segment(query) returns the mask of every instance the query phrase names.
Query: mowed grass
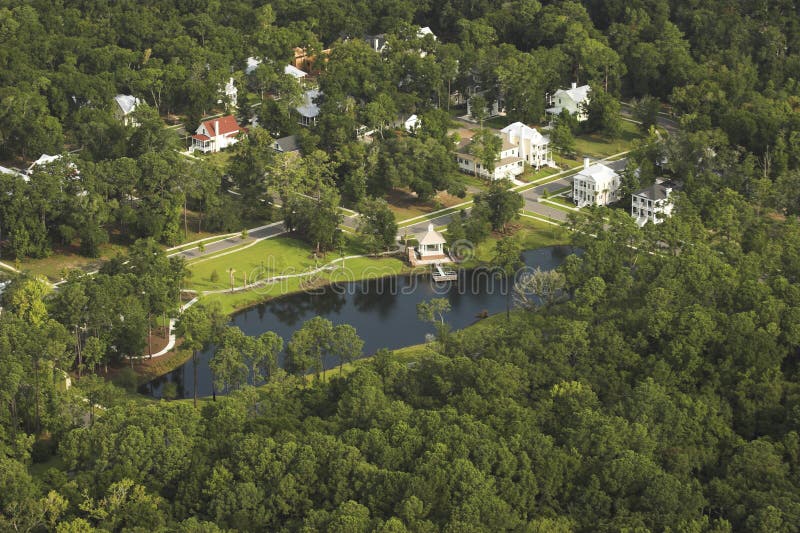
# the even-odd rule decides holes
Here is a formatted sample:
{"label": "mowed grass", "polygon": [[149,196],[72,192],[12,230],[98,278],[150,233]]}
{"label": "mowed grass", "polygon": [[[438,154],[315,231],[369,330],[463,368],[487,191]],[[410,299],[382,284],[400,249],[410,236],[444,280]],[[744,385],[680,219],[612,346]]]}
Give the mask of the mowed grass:
{"label": "mowed grass", "polygon": [[[294,292],[314,290],[334,282],[346,282],[367,279],[371,279],[400,274],[411,270],[398,256],[375,258],[371,257],[355,258],[345,260],[343,269],[337,262],[335,270],[299,277],[284,279],[268,284],[255,287],[249,290],[210,294],[202,296],[203,300],[207,302],[215,301],[220,303],[222,312],[228,314]],[[331,261],[336,257],[329,255]]]}
{"label": "mowed grass", "polygon": [[[231,288],[229,269],[234,269],[234,286],[243,285],[245,276],[249,279],[262,279],[268,277],[300,273],[334,260],[339,255],[330,253],[326,257],[314,260],[309,243],[290,237],[281,236],[261,241],[251,246],[244,245],[232,253],[223,252],[216,256],[199,259],[188,264],[191,276],[186,287],[199,291]],[[217,281],[211,281],[213,272],[216,272]],[[354,253],[348,245],[347,255]]]}
{"label": "mowed grass", "polygon": [[[339,252],[331,252],[317,259],[313,257],[311,246],[306,242],[287,236],[281,236],[261,241],[251,246],[243,246],[232,253],[223,252],[217,256],[197,260],[188,264],[191,274],[186,288],[200,292],[225,290],[231,287],[229,269],[234,268],[234,287],[243,287],[246,275],[248,283],[270,277],[286,275],[293,276],[247,290],[205,295],[203,299],[220,301],[224,312],[229,313],[281,295],[317,287],[334,282],[343,282],[382,277],[402,273],[410,268],[397,256],[363,257],[345,259],[342,265]],[[344,256],[361,255],[366,253],[357,237],[346,235],[347,243]],[[335,261],[332,269],[314,273],[310,272]],[[210,281],[215,271],[217,280]]]}

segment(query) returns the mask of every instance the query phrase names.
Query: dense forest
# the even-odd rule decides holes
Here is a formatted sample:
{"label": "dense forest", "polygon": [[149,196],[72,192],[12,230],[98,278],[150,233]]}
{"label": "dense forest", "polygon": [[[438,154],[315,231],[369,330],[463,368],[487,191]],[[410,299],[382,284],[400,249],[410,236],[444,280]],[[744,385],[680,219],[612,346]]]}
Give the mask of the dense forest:
{"label": "dense forest", "polygon": [[[112,238],[130,243],[128,256],[109,261],[95,277],[71,274],[57,292],[33,277],[18,276],[3,293],[0,320],[0,527],[2,531],[386,531],[567,531],[798,532],[800,528],[800,8],[795,1],[678,0],[354,1],[39,1],[0,0],[0,156],[5,166],[24,168],[43,153],[66,155],[28,176],[0,172],[0,245],[4,257],[42,257],[71,242],[92,257]],[[338,203],[368,207],[392,187],[405,186],[424,199],[441,190],[464,194],[447,128],[451,95],[480,85],[489,100],[502,97],[510,120],[542,121],[547,93],[574,81],[591,83],[594,106],[587,126],[614,135],[609,113],[622,100],[663,103],[681,127],[666,138],[656,131],[637,143],[624,178],[628,192],[664,173],[684,183],[672,218],[642,229],[621,209],[586,210],[569,223],[574,245],[582,250],[537,288],[542,299],[517,297],[514,313],[457,333],[442,324],[417,364],[407,365],[383,350],[342,378],[305,380],[313,359],[281,371],[270,366],[265,387],[234,386],[231,394],[201,403],[133,400],[93,373],[110,358],[142,353],[152,318],[176,308],[185,266],[166,258],[159,244],[175,244],[188,234],[187,209],[210,231],[240,231],[245,221],[278,218],[267,199],[280,194],[288,223],[318,248],[332,248]],[[206,114],[224,109],[218,91],[232,75],[240,89],[237,117],[242,124],[255,116],[262,128],[250,128],[223,168],[199,164],[175,152],[182,141],[164,123],[181,121],[190,132]],[[290,113],[302,88],[283,74],[296,46],[317,57],[320,119],[313,129],[300,128]],[[145,102],[136,112],[137,128],[114,119],[113,97],[122,92]],[[291,160],[269,150],[273,138],[297,133],[304,157]],[[398,116],[423,116],[418,135],[384,135]],[[216,340],[220,316],[199,335],[183,324],[189,348]],[[361,38],[386,32],[388,48],[377,54]],[[362,124],[380,131],[371,145],[356,139]],[[75,387],[63,388],[64,370],[74,370]],[[244,74],[250,56],[264,60],[252,73]],[[418,36],[418,26],[430,26],[438,39]],[[319,203],[287,195],[305,191]]]}

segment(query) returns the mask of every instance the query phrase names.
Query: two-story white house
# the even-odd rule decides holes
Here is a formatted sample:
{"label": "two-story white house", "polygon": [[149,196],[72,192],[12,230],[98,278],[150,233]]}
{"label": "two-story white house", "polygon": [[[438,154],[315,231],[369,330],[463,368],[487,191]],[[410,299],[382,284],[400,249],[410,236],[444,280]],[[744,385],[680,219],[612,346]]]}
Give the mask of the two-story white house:
{"label": "two-story white house", "polygon": [[200,151],[204,153],[211,153],[219,151],[238,142],[238,135],[242,130],[237,123],[235,118],[231,115],[227,115],[222,117],[202,122],[192,137],[192,144],[189,151]]}
{"label": "two-story white house", "polygon": [[120,121],[126,126],[138,126],[132,115],[133,112],[140,103],[139,99],[131,95],[117,94],[114,98],[115,103],[114,110],[114,115],[116,119]]}
{"label": "two-story white house", "polygon": [[631,205],[631,216],[636,219],[637,225],[641,227],[650,222],[657,224],[663,222],[663,220],[671,215],[673,207],[672,194],[674,186],[671,182],[663,181],[658,181],[653,185],[642,189],[632,194]]}
{"label": "two-story white house", "polygon": [[503,128],[500,133],[507,135],[510,143],[518,145],[519,151],[518,155],[522,158],[531,166],[538,169],[544,166],[553,165],[552,153],[549,147],[550,140],[535,129],[528,126],[521,122],[515,122]]}
{"label": "two-story white house", "polygon": [[549,114],[555,116],[559,115],[565,109],[580,122],[584,121],[588,119],[588,114],[585,109],[590,100],[590,93],[591,89],[589,85],[585,85],[578,87],[574,81],[569,89],[559,89],[552,95],[548,96],[547,103],[550,107],[545,110]]}
{"label": "two-story white house", "polygon": [[524,172],[524,160],[519,154],[519,146],[510,142],[508,134],[501,134],[502,143],[500,151],[495,161],[494,171],[490,174],[479,158],[470,153],[471,140],[467,139],[460,142],[456,152],[457,162],[461,171],[492,180],[512,179]]}
{"label": "two-story white house", "polygon": [[590,164],[589,158],[584,158],[584,168],[573,178],[573,201],[579,207],[590,205],[604,206],[619,200],[620,177],[617,172],[607,166],[600,163]]}

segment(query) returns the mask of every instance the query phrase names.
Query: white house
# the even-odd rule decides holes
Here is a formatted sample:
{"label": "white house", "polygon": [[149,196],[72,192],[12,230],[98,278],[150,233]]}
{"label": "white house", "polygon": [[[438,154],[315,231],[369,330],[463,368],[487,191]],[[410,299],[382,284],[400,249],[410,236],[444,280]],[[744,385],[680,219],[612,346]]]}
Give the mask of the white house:
{"label": "white house", "polygon": [[430,28],[431,27],[426,26],[420,28],[417,33],[417,37],[420,38],[424,38],[428,35],[430,35],[435,42],[437,39],[437,37]]}
{"label": "white house", "polygon": [[500,133],[507,135],[510,143],[515,144],[519,147],[519,157],[523,158],[529,165],[537,169],[543,166],[553,166],[552,153],[549,147],[550,140],[535,129],[528,126],[520,122],[515,122],[503,128]]}
{"label": "white house", "polygon": [[318,90],[312,89],[305,92],[303,96],[303,103],[299,106],[295,108],[300,116],[298,123],[304,126],[311,126],[316,124],[316,120],[319,113],[319,108],[315,101],[322,93]]}
{"label": "white house", "polygon": [[552,95],[548,97],[548,105],[552,106],[546,109],[547,114],[558,115],[565,109],[572,115],[575,115],[579,122],[587,120],[588,116],[586,109],[590,99],[590,85],[584,85],[579,87],[573,82],[570,89],[559,89]]}
{"label": "white house", "polygon": [[658,224],[671,215],[673,207],[672,194],[674,186],[671,182],[658,181],[653,185],[642,189],[632,194],[631,207],[631,216],[635,218],[638,226],[642,227],[648,222]]}
{"label": "white house", "polygon": [[307,77],[307,73],[298,68],[293,65],[286,65],[284,68],[284,74],[290,75],[300,82],[302,79]]}
{"label": "white house", "polygon": [[[31,176],[37,168],[41,166],[45,166],[59,160],[63,158],[62,154],[51,155],[47,154],[43,154],[27,168],[26,173]],[[75,163],[69,161],[68,167],[72,170],[74,175],[79,175],[79,172]]]}
{"label": "white house", "polygon": [[200,151],[204,153],[210,153],[217,152],[236,143],[238,140],[237,136],[242,130],[237,123],[235,118],[231,115],[227,115],[222,117],[202,122],[192,137],[192,144],[189,151]]}
{"label": "white house", "polygon": [[262,60],[252,56],[247,58],[246,62],[245,73],[247,75],[252,74],[256,69],[262,62]]}
{"label": "white house", "polygon": [[456,151],[456,157],[460,170],[467,173],[494,180],[505,179],[512,179],[524,172],[524,160],[519,154],[519,147],[515,144],[510,142],[507,134],[501,134],[502,143],[500,152],[495,162],[495,168],[493,174],[490,175],[488,170],[484,167],[479,158],[470,153],[470,149],[471,141],[467,139],[463,140],[459,145]]}
{"label": "white house", "polygon": [[114,98],[115,103],[114,110],[114,115],[116,119],[120,121],[126,126],[139,126],[130,114],[132,113],[140,103],[139,99],[131,95],[117,94]]}
{"label": "white house", "polygon": [[238,95],[238,90],[234,83],[234,78],[231,76],[221,92],[221,96],[225,97],[220,99],[216,103],[226,103],[226,108],[231,109],[235,109],[237,105]]}
{"label": "white house", "polygon": [[415,133],[420,126],[421,122],[419,118],[416,114],[412,114],[403,124],[405,130],[410,133]]}
{"label": "white house", "polygon": [[28,175],[15,169],[2,166],[0,166],[0,174],[6,174],[18,177],[21,177],[24,181],[28,182],[30,178]]}
{"label": "white house", "polygon": [[600,163],[590,164],[589,158],[584,158],[584,168],[574,176],[573,185],[573,200],[577,206],[582,207],[589,205],[607,205],[619,199],[620,176],[613,170],[607,166]]}

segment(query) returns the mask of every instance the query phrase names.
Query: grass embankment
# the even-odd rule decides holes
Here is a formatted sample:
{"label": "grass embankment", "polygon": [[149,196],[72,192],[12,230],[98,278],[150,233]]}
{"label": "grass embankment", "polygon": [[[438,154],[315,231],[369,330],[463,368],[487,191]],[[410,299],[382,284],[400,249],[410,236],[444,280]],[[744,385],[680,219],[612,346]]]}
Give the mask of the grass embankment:
{"label": "grass embankment", "polygon": [[[224,292],[203,296],[208,301],[218,300],[226,314],[278,296],[335,282],[360,280],[398,274],[409,269],[398,257],[364,257],[345,259],[343,266],[338,253],[328,253],[324,257],[314,258],[307,243],[284,235],[258,242],[252,246],[239,248],[233,253],[224,252],[216,256],[202,258],[188,264],[191,275],[187,288],[198,291],[224,291],[231,288],[231,277],[229,269],[233,269],[234,287],[243,287],[246,279],[248,284],[259,280],[276,276],[292,276],[272,283],[236,292]],[[346,236],[345,256],[362,255],[365,251],[356,237]],[[336,260],[332,269],[315,273],[311,272]]]}

